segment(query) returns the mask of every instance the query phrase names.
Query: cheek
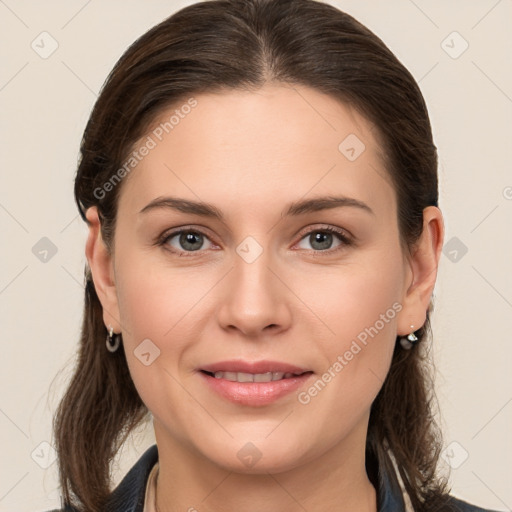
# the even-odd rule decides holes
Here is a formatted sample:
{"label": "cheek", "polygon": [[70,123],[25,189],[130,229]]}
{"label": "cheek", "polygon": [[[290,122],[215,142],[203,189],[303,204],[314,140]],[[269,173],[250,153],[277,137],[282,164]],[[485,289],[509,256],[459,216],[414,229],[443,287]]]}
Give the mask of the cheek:
{"label": "cheek", "polygon": [[[141,251],[135,252],[131,254],[127,253],[116,263],[116,285],[126,358],[132,378],[141,398],[152,411],[159,410],[162,401],[178,401],[179,389],[173,377],[181,379],[183,362],[194,347],[195,332],[201,329],[201,323],[210,317],[203,312],[206,303],[205,294],[218,280],[218,276],[192,269],[166,267],[161,260],[155,261]],[[174,398],[163,398],[166,392],[170,393]],[[179,396],[179,400],[187,400],[186,396]]]}
{"label": "cheek", "polygon": [[162,268],[162,261],[155,263],[142,255],[124,259],[118,266],[117,293],[122,325],[128,331],[131,342],[137,344],[145,338],[153,338],[157,340],[165,340],[173,336],[173,331],[184,328],[187,316],[190,312],[200,301],[209,278],[205,272],[202,282],[189,271]]}
{"label": "cheek", "polygon": [[[334,269],[328,275],[313,277],[314,287],[309,288],[304,284],[299,296],[310,297],[323,334],[317,338],[317,346],[323,355],[325,373],[319,377],[325,384],[325,392],[322,382],[317,385],[325,401],[331,404],[328,409],[342,413],[343,408],[353,411],[362,411],[369,406],[377,394],[387,374],[396,342],[396,322],[401,309],[402,269],[395,261],[402,261],[399,252],[391,252],[387,255],[375,253],[372,257],[341,269]],[[304,396],[302,404],[315,397],[317,392],[313,389]],[[316,404],[320,406],[321,399]]]}
{"label": "cheek", "polygon": [[[125,258],[118,266],[117,288],[120,316],[123,329],[123,342],[129,371],[140,398],[155,417],[168,408],[169,404],[181,403],[186,400],[186,396],[181,396],[179,386],[175,385],[179,366],[184,350],[184,342],[187,338],[180,329],[185,325],[186,313],[190,309],[189,302],[197,300],[194,293],[180,282],[155,271],[155,267],[140,258]],[[167,343],[172,339],[174,343]]]}
{"label": "cheek", "polygon": [[385,337],[395,332],[396,319],[401,307],[403,279],[401,266],[396,264],[400,257],[396,254],[388,256],[376,253],[370,258],[362,258],[356,263],[310,272],[307,280],[295,280],[301,285],[297,287],[297,295],[304,298],[316,315],[319,325],[322,330],[322,339],[333,340],[332,349],[338,350],[343,348],[347,341],[358,338],[364,341],[365,335],[370,328],[374,334],[374,326]]}

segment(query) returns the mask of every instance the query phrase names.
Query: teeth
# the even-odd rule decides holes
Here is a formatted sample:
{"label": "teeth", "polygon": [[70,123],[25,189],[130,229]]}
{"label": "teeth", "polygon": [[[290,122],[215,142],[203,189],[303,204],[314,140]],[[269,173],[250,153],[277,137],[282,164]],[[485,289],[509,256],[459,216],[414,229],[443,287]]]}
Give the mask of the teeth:
{"label": "teeth", "polygon": [[260,374],[254,374],[254,382],[270,382],[272,379],[272,372],[266,372],[268,373]]}
{"label": "teeth", "polygon": [[238,373],[234,375],[236,376],[235,377],[238,382],[254,382],[254,375],[249,373]]}
{"label": "teeth", "polygon": [[267,382],[281,380],[284,378],[290,378],[296,375],[292,373],[276,372],[271,372],[256,374],[247,373],[239,372],[227,372],[217,371],[214,375],[215,378],[220,379],[222,378],[229,381],[245,383],[248,382]]}

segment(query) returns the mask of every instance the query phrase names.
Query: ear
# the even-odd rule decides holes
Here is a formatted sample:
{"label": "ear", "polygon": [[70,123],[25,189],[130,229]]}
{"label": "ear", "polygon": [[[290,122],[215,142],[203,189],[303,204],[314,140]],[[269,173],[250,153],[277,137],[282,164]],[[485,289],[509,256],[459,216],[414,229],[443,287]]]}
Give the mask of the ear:
{"label": "ear", "polygon": [[425,324],[427,312],[437,277],[437,272],[444,239],[444,225],[441,211],[436,206],[428,206],[423,211],[423,228],[421,237],[413,248],[412,253],[408,258],[409,266],[407,272],[406,282],[402,304],[403,308],[400,312],[397,325],[398,329],[397,334],[403,336],[421,328]]}
{"label": "ear", "polygon": [[121,330],[119,310],[117,297],[113,264],[113,259],[102,237],[100,221],[98,215],[97,207],[90,207],[86,212],[89,232],[86,244],[86,256],[91,272],[96,292],[103,308],[103,319],[106,326],[112,325],[115,333],[119,333]]}

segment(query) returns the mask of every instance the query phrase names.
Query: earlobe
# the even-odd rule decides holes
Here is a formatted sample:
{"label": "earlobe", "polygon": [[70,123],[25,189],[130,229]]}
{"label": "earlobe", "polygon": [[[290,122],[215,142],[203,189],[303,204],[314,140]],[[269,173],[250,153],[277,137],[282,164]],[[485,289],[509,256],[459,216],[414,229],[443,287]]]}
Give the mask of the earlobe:
{"label": "earlobe", "polygon": [[437,276],[437,271],[441,254],[444,237],[444,225],[441,211],[436,206],[429,206],[423,210],[423,229],[422,234],[414,248],[409,260],[410,269],[402,304],[403,308],[399,317],[397,334],[402,336],[407,335],[411,332],[411,325],[414,325],[414,330],[421,328],[424,324]]}
{"label": "earlobe", "polygon": [[86,212],[89,232],[86,244],[86,256],[91,272],[96,292],[103,308],[103,318],[106,326],[110,325],[114,328],[114,332],[121,332],[119,317],[120,318],[114,277],[112,256],[109,251],[102,237],[101,230],[101,225],[96,207],[90,207]]}

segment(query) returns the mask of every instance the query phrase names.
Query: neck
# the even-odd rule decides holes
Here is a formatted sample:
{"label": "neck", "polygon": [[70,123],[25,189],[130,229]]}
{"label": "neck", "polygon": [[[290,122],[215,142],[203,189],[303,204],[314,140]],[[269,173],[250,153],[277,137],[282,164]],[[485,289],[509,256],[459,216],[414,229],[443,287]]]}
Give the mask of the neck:
{"label": "neck", "polygon": [[258,512],[265,510],[269,512],[318,512],[328,510],[335,512],[377,512],[377,494],[368,477],[365,466],[366,429],[361,436],[361,430],[315,459],[284,472],[274,473],[270,471],[259,474],[238,473],[222,468],[205,458],[191,452],[182,444],[173,440],[154,424],[159,454],[159,472],[157,482],[157,512],[206,512],[231,511]]}

